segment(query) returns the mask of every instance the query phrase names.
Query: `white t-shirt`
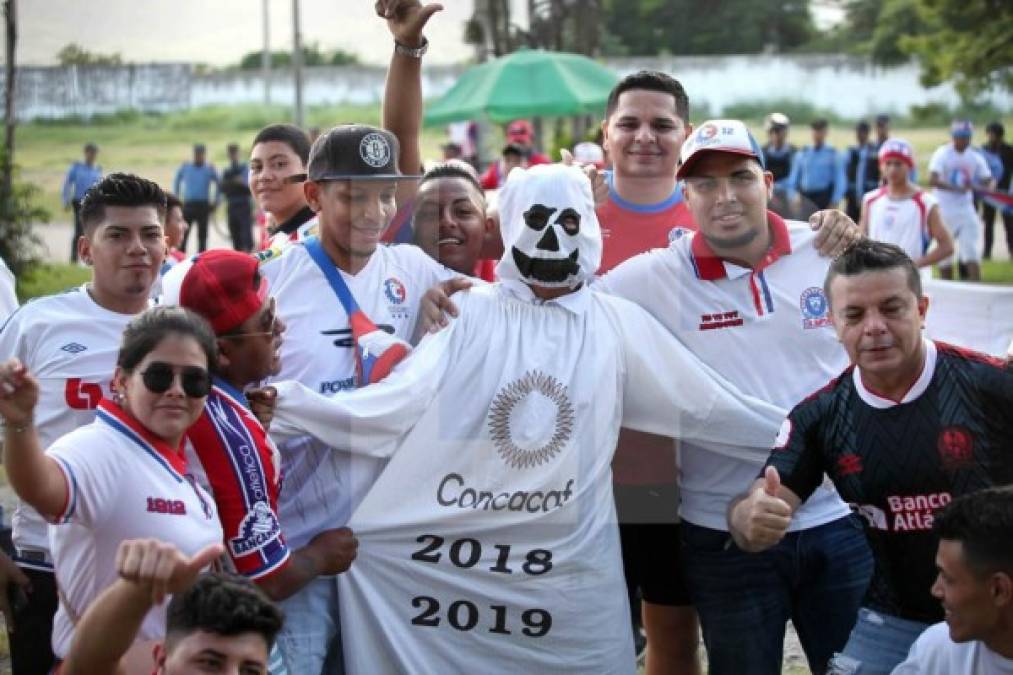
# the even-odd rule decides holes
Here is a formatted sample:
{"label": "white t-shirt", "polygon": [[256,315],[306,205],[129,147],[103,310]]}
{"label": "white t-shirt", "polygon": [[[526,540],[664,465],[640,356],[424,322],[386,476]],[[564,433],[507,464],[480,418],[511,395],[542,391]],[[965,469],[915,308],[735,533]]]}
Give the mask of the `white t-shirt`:
{"label": "white t-shirt", "polygon": [[[938,174],[941,179],[957,186],[978,186],[988,181],[992,177],[985,158],[980,153],[969,146],[962,152],[957,151],[951,142],[936,149],[929,162],[929,172]],[[963,193],[935,188],[933,192],[943,212],[973,208],[973,193],[969,191]]]}
{"label": "white t-shirt", "polygon": [[[281,352],[282,369],[274,381],[295,380],[324,395],[354,388],[355,363],[351,329],[343,307],[324,276],[302,243],[293,243],[281,255],[263,264],[261,272],[270,282],[270,294],[276,298],[278,315],[287,325]],[[337,452],[308,437],[294,440],[282,448],[284,485],[280,497],[279,509],[283,530],[292,549],[298,549],[322,530],[343,525],[382,469],[383,461]],[[340,273],[360,308],[377,326],[408,342],[413,337],[420,297],[436,283],[458,275],[427,256],[421,249],[411,245],[380,246],[357,275]]]}
{"label": "white t-shirt", "polygon": [[872,239],[894,244],[900,247],[914,260],[926,255],[931,240],[928,225],[929,214],[937,205],[937,200],[933,195],[925,191],[919,190],[909,197],[897,199],[891,197],[885,186],[866,194],[863,199],[863,208],[867,214],[868,236]]}
{"label": "white t-shirt", "polygon": [[329,444],[392,459],[349,522],[360,542],[356,563],[339,580],[345,665],[349,672],[390,673],[414,672],[439,673],[517,671],[543,673],[633,673],[635,665],[612,493],[611,463],[620,426],[667,436],[758,444],[757,454],[774,439],[782,409],[739,394],[642,310],[625,301],[585,289],[542,303],[523,283],[501,282],[455,296],[461,315],[449,328],[428,337],[383,382],[327,399],[293,383],[280,383],[272,434],[300,433],[304,428]]}
{"label": "white t-shirt", "polygon": [[[35,423],[41,447],[45,449],[62,436],[93,421],[96,407],[102,398],[111,394],[110,386],[123,331],[134,315],[116,313],[103,308],[92,299],[84,285],[60,294],[38,298],[27,303],[12,315],[0,332],[0,358],[18,357],[39,381],[40,397],[35,410]],[[44,551],[49,551],[45,520],[31,507],[19,502],[13,518],[13,539],[16,547]],[[30,567],[48,570],[50,566],[41,564],[24,564]]]}
{"label": "white t-shirt", "polygon": [[[181,449],[171,449],[111,402],[103,401],[94,422],[70,433],[56,441],[47,452],[63,470],[69,487],[66,505],[49,530],[57,581],[63,597],[54,620],[53,645],[55,655],[65,657],[72,641],[74,625],[97,595],[117,579],[116,554],[121,540],[155,538],[176,546],[184,555],[192,556],[210,544],[224,539],[213,500],[188,474]],[[153,608],[144,619],[136,640],[162,639],[165,634],[166,604]]]}
{"label": "white t-shirt", "polygon": [[4,261],[0,258],[0,324],[6,320],[19,306],[15,291],[16,280],[8,267]]}
{"label": "white t-shirt", "polygon": [[956,643],[950,638],[948,626],[944,621],[931,626],[922,633],[912,646],[907,659],[894,669],[892,675],[1013,675],[1013,659],[1004,657],[991,650],[983,643],[977,640],[960,643]]}
{"label": "white t-shirt", "polygon": [[[772,251],[757,272],[717,258],[701,235],[691,232],[673,241],[667,249],[657,249],[628,259],[599,280],[594,288],[628,299],[646,309],[704,362],[734,384],[740,391],[788,410],[836,376],[848,365],[848,358],[829,324],[828,305],[822,287],[830,261],[818,255],[813,245],[814,235],[806,223],[783,220],[770,214],[774,237]],[[679,459],[682,518],[696,525],[727,531],[726,512],[730,500],[753,484],[770,451],[744,452],[711,441],[682,442]],[[847,515],[848,509],[828,482],[814,493],[796,512],[790,530],[809,529]]]}

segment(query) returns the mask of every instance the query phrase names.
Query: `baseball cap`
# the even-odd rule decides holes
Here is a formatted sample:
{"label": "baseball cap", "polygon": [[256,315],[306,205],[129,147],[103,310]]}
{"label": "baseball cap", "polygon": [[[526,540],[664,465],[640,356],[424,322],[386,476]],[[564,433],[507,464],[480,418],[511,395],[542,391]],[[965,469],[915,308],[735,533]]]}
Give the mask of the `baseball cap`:
{"label": "baseball cap", "polygon": [[767,132],[778,128],[786,128],[790,126],[790,120],[788,116],[779,112],[774,112],[767,115],[765,119],[765,128]]}
{"label": "baseball cap", "polygon": [[879,162],[883,162],[889,159],[896,159],[901,161],[911,168],[914,168],[914,159],[912,146],[907,142],[901,139],[891,138],[883,142],[878,153],[878,158]]}
{"label": "baseball cap", "polygon": [[954,120],[951,125],[951,136],[959,138],[970,138],[973,133],[973,126],[970,120]]}
{"label": "baseball cap", "polygon": [[215,249],[197,255],[179,265],[188,265],[179,287],[178,304],[199,314],[209,321],[216,334],[221,335],[233,330],[260,310],[267,295],[269,285],[268,280],[259,274],[259,264],[256,258],[248,254],[228,249]]}
{"label": "baseball cap", "polygon": [[533,139],[534,133],[533,126],[529,121],[521,119],[510,122],[507,127],[506,135],[509,141],[514,141],[529,142]]}
{"label": "baseball cap", "polygon": [[383,180],[416,179],[420,176],[402,174],[398,167],[399,144],[396,136],[387,130],[360,124],[348,124],[335,127],[320,135],[313,144],[309,154],[307,174],[310,181],[342,180]]}
{"label": "baseball cap", "polygon": [[677,178],[682,179],[691,171],[693,164],[703,155],[710,152],[720,152],[752,157],[758,160],[761,166],[766,167],[760,146],[742,121],[736,120],[709,120],[696,129],[684,143],[682,147],[679,166],[677,170]]}

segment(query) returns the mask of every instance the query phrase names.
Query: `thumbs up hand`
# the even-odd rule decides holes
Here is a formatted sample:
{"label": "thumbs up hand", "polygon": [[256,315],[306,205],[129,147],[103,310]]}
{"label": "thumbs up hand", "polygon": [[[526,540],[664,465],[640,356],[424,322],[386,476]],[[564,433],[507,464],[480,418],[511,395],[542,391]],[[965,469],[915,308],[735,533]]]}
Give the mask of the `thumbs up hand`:
{"label": "thumbs up hand", "polygon": [[781,484],[780,477],[775,467],[768,466],[762,479],[758,480],[748,497],[735,504],[729,516],[729,522],[736,544],[743,550],[751,552],[763,551],[777,544],[783,537],[790,525],[793,510],[790,504],[780,496]]}

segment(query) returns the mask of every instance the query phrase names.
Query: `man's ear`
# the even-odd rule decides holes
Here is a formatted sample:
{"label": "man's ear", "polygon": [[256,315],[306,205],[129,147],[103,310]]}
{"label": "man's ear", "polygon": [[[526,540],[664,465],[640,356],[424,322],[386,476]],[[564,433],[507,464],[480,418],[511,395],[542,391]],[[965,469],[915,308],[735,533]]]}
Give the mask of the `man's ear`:
{"label": "man's ear", "polygon": [[1013,578],[1008,574],[1004,572],[997,572],[992,575],[990,582],[990,592],[994,605],[998,608],[1013,609]]}
{"label": "man's ear", "polygon": [[167,659],[167,653],[162,642],[156,642],[152,649],[152,655],[155,663],[156,671],[155,671],[157,675],[161,675],[164,673],[165,663]]}
{"label": "man's ear", "polygon": [[93,257],[91,247],[91,241],[87,235],[81,235],[78,239],[76,243],[78,259],[88,265],[93,265]]}
{"label": "man's ear", "polygon": [[216,340],[218,349],[218,367],[220,370],[224,370],[230,367],[231,361],[231,351],[234,347],[233,341],[220,338]]}
{"label": "man's ear", "polygon": [[928,296],[923,295],[918,301],[918,310],[920,319],[921,327],[924,328],[926,319],[927,311],[930,302]]}
{"label": "man's ear", "polygon": [[320,202],[322,188],[320,184],[313,181],[306,180],[303,185],[304,196],[311,210],[318,214],[321,209]]}

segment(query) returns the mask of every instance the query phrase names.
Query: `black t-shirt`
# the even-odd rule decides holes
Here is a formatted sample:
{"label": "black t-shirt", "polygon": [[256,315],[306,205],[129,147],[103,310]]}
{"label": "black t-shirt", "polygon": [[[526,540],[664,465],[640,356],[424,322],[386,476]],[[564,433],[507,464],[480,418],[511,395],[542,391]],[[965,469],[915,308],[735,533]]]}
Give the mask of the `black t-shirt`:
{"label": "black t-shirt", "polygon": [[290,218],[277,226],[272,232],[272,234],[280,232],[291,235],[296,230],[315,216],[315,214],[309,206],[305,206],[298,212]]}
{"label": "black t-shirt", "polygon": [[869,607],[907,619],[931,623],[943,620],[942,608],[929,592],[936,575],[935,559],[938,540],[931,530],[935,511],[958,496],[990,486],[1013,483],[1013,374],[1000,360],[937,342],[935,366],[925,391],[912,400],[887,407],[875,407],[861,397],[855,385],[853,367],[792,410],[779,438],[779,447],[772,452],[767,463],[778,469],[784,484],[804,500],[829,476],[845,501],[852,503],[865,518],[876,567],[864,602]]}

